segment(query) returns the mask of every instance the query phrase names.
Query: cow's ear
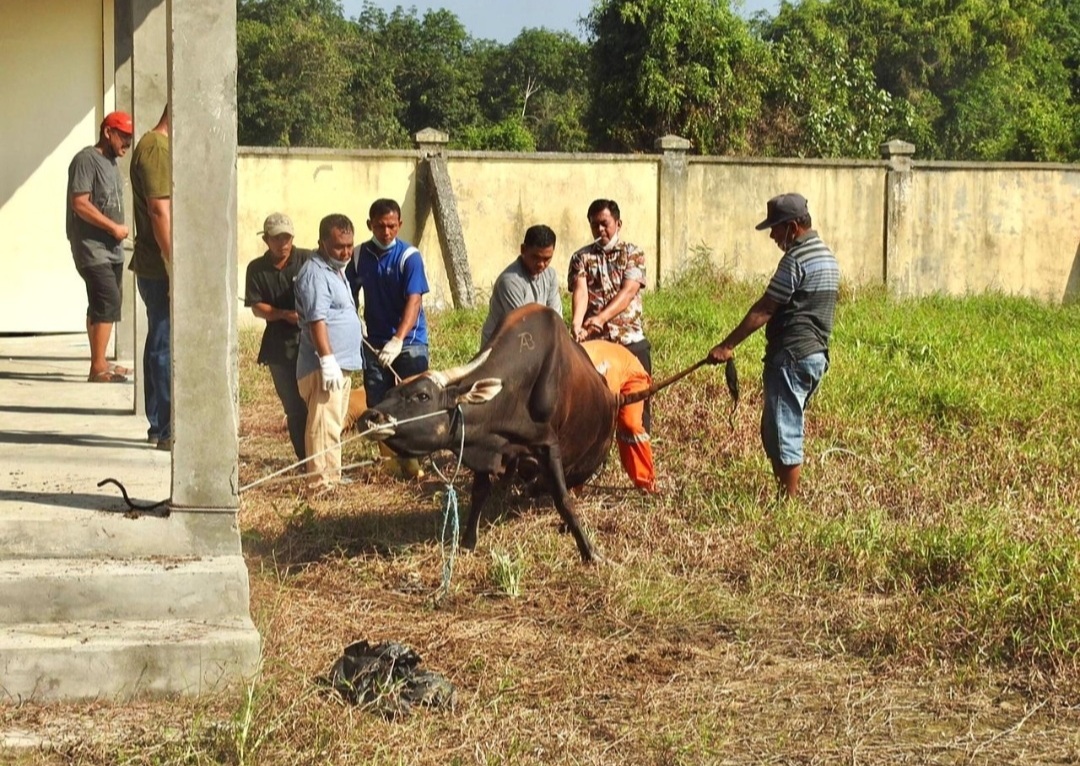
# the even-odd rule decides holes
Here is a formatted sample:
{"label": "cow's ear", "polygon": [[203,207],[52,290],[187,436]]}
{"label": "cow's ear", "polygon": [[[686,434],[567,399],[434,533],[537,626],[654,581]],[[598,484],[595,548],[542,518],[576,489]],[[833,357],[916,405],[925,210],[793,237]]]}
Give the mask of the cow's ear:
{"label": "cow's ear", "polygon": [[497,378],[485,378],[476,381],[468,391],[458,396],[457,401],[458,404],[480,404],[488,402],[501,392],[503,385],[501,379]]}

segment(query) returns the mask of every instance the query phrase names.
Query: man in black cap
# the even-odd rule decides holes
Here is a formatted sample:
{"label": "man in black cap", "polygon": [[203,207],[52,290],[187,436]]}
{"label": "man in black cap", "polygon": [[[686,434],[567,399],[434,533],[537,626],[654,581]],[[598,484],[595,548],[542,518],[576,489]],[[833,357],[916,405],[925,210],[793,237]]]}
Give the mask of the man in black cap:
{"label": "man in black cap", "polygon": [[829,366],[828,344],[833,326],[840,276],[838,264],[832,252],[813,229],[806,199],[798,193],[781,194],[767,202],[767,218],[756,226],[757,230],[769,229],[771,238],[784,253],[763,296],[756,301],[736,328],[710,351],[708,359],[712,364],[722,364],[733,357],[735,347],[762,326],[766,325],[766,343],[763,378],[764,405],[761,423],[762,443],[782,492],[789,498],[797,496],[803,457],[804,410]]}

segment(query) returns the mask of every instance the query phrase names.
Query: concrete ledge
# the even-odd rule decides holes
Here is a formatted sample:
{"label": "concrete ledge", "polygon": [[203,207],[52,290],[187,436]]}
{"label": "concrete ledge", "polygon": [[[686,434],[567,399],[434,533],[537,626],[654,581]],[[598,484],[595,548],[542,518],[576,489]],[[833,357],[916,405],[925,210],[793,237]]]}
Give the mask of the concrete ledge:
{"label": "concrete ledge", "polygon": [[247,615],[249,599],[247,571],[240,555],[197,559],[111,560],[66,559],[32,559],[0,561],[0,625],[62,621],[98,620],[223,619]]}
{"label": "concrete ledge", "polygon": [[0,559],[79,558],[98,557],[112,559],[148,557],[188,557],[240,555],[239,532],[235,513],[192,513],[174,512],[167,518],[145,515],[131,520],[120,513],[38,505],[25,506],[0,503]]}
{"label": "concrete ledge", "polygon": [[137,622],[105,621],[15,625],[0,629],[0,701],[10,704],[65,699],[115,698],[128,699],[141,695],[206,694],[251,681],[259,668],[260,638],[251,621],[247,617],[211,622],[180,620]]}

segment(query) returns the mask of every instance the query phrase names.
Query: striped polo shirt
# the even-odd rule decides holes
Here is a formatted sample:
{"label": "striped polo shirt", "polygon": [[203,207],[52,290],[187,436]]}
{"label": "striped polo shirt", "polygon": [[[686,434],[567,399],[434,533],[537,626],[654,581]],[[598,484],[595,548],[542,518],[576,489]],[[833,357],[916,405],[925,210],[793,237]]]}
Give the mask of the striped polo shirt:
{"label": "striped polo shirt", "polygon": [[827,352],[829,340],[833,327],[840,277],[840,272],[835,256],[814,230],[810,230],[797,239],[781,259],[765,293],[780,305],[766,325],[766,340],[765,361],[772,361],[785,351],[797,360],[818,352]]}

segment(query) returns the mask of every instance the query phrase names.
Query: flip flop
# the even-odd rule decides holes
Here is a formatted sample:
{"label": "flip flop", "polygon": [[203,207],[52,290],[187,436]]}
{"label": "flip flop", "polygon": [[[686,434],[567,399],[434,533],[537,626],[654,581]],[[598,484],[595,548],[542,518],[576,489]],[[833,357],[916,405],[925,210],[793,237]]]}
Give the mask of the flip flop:
{"label": "flip flop", "polygon": [[91,375],[88,378],[88,382],[97,383],[126,383],[128,379],[124,375],[108,370],[97,374]]}
{"label": "flip flop", "polygon": [[124,376],[128,376],[134,373],[132,369],[116,364],[110,364],[109,371],[116,374]]}

